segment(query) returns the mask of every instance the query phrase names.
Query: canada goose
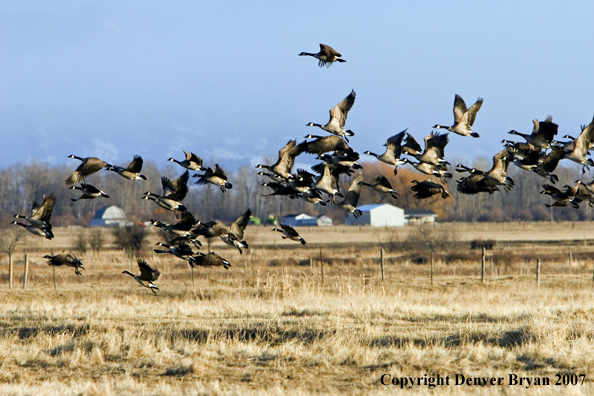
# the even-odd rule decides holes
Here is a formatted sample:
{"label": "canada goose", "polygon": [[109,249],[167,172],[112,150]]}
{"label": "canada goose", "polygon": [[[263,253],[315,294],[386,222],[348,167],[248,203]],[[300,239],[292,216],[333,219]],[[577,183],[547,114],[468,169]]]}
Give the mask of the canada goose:
{"label": "canada goose", "polygon": [[251,210],[249,208],[245,213],[240,216],[228,227],[221,222],[213,222],[203,228],[198,230],[199,234],[204,236],[209,239],[213,238],[220,237],[223,242],[228,245],[237,247],[241,255],[242,253],[242,248],[248,248],[247,242],[243,240],[245,230],[248,225],[251,214]]}
{"label": "canada goose", "polygon": [[434,182],[430,179],[421,182],[414,180],[411,182],[415,184],[410,189],[415,192],[414,198],[419,199],[426,199],[432,197],[433,195],[440,194],[442,199],[446,199],[450,196],[448,192],[444,187],[439,184]]}
{"label": "canada goose", "polygon": [[143,160],[141,156],[135,155],[132,162],[128,166],[127,168],[112,165],[107,168],[107,170],[116,172],[121,176],[129,180],[147,180],[145,176],[140,174],[143,164]]}
{"label": "canada goose", "polygon": [[321,160],[329,164],[334,165],[338,165],[345,166],[352,169],[363,169],[362,165],[356,162],[360,157],[359,153],[355,152],[352,148],[350,148],[344,152],[331,154],[321,154],[315,159]]}
{"label": "canada goose", "polygon": [[590,208],[594,205],[594,192],[592,188],[592,184],[584,184],[581,180],[577,180],[575,186],[570,186],[566,185],[564,193],[570,197],[574,197],[580,200],[580,201],[584,201],[588,200]]}
{"label": "canada goose", "polygon": [[185,160],[181,161],[176,160],[173,158],[169,158],[168,161],[175,162],[181,166],[189,170],[198,171],[203,170],[203,160],[194,153],[190,153],[186,151],[183,151],[185,155]]}
{"label": "canada goose", "polygon": [[281,229],[275,228],[272,229],[272,231],[277,231],[282,233],[282,238],[285,239],[291,239],[291,240],[300,242],[303,246],[307,243],[306,242],[297,232],[294,228],[288,225],[280,224],[278,225],[282,228]]}
{"label": "canada goose", "polygon": [[529,135],[521,133],[515,130],[512,130],[507,133],[516,135],[521,136],[530,144],[537,148],[549,148],[551,143],[558,132],[558,125],[552,122],[552,116],[549,115],[545,120],[540,122],[536,119],[533,120],[533,132]]}
{"label": "canada goose", "polygon": [[558,176],[552,173],[556,168],[560,160],[564,158],[563,148],[551,143],[551,151],[547,154],[544,157],[540,163],[532,169],[535,173],[542,177],[549,178],[552,184],[559,180]]}
{"label": "canada goose", "polygon": [[448,134],[437,134],[432,132],[431,134],[424,139],[425,147],[424,151],[422,151],[421,147],[417,141],[415,140],[413,136],[407,133],[407,138],[406,143],[402,146],[402,150],[405,154],[413,156],[418,161],[435,165],[442,164],[448,164],[444,159],[444,149],[449,141]]}
{"label": "canada goose", "polygon": [[176,210],[185,211],[186,207],[181,202],[185,197],[188,191],[187,183],[189,178],[189,171],[187,171],[177,179],[172,182],[166,177],[162,176],[163,195],[159,195],[149,192],[145,192],[142,199],[149,199],[165,209],[172,211]]}
{"label": "canada goose", "polygon": [[408,161],[408,163],[412,165],[415,169],[422,173],[432,176],[438,177],[444,182],[448,182],[446,181],[454,176],[451,173],[447,172],[447,167],[445,162],[436,165],[424,162],[418,162]]}
{"label": "canada goose", "polygon": [[[40,204],[34,200],[31,210],[31,216],[25,216],[17,214],[14,215],[15,218],[20,218],[24,219],[30,223],[30,225],[43,230],[51,230],[52,228],[50,221],[52,213],[56,200],[55,194],[51,193],[48,197],[43,196],[43,202]],[[47,236],[31,230],[34,228],[27,228],[25,224],[25,228],[36,235]],[[24,224],[13,222],[13,224],[18,224],[22,225]]]}
{"label": "canada goose", "polygon": [[189,211],[185,210],[175,215],[180,220],[175,223],[169,224],[159,221],[155,219],[150,219],[150,223],[154,226],[162,229],[170,233],[177,238],[191,238],[192,236],[190,231],[196,222],[195,217]]}
{"label": "canada goose", "polygon": [[364,174],[360,173],[352,182],[348,190],[345,197],[342,202],[341,202],[336,205],[346,212],[353,213],[354,217],[357,218],[361,216],[362,214],[361,210],[356,209],[359,200],[361,187],[361,183],[364,178]]}
{"label": "canada goose", "polygon": [[455,98],[453,111],[454,115],[454,124],[450,127],[437,124],[433,128],[437,129],[442,128],[446,129],[451,132],[453,132],[462,136],[470,136],[478,138],[479,134],[471,130],[475,120],[477,112],[479,111],[483,103],[483,98],[479,97],[477,101],[468,110],[464,101],[460,96],[456,94]]}
{"label": "canada goose", "polygon": [[496,183],[490,179],[486,178],[484,172],[478,169],[465,167],[464,165],[458,164],[455,171],[462,172],[468,171],[471,174],[457,181],[457,191],[464,194],[476,194],[482,192],[487,192],[491,194],[499,191]]}
{"label": "canada goose", "polygon": [[407,163],[409,159],[400,159],[402,152],[402,141],[404,137],[407,133],[408,128],[403,131],[389,138],[385,144],[386,150],[382,155],[379,155],[369,151],[365,151],[364,154],[375,156],[378,160],[394,167],[394,175],[396,175],[398,166]]}
{"label": "canada goose", "polygon": [[82,275],[79,269],[87,270],[83,266],[81,261],[77,258],[71,254],[62,253],[57,255],[46,255],[42,258],[48,258],[48,265],[53,266],[60,266],[65,265],[63,266],[73,267],[77,276],[81,276]]}
{"label": "canada goose", "polygon": [[160,290],[153,282],[157,280],[160,275],[160,271],[151,267],[145,260],[141,259],[137,259],[138,266],[140,271],[140,275],[135,275],[126,270],[121,273],[131,275],[141,286],[149,288],[156,295],[156,290]]}
{"label": "canada goose", "polygon": [[384,175],[380,175],[374,180],[373,184],[369,184],[364,182],[361,182],[362,185],[367,186],[371,188],[378,193],[387,194],[389,193],[394,199],[398,199],[399,192],[394,191],[388,179]]}
{"label": "canada goose", "polygon": [[319,127],[325,131],[340,137],[349,142],[347,136],[354,136],[353,132],[349,130],[344,130],[344,126],[346,121],[348,112],[352,107],[355,101],[356,94],[353,89],[350,94],[338,104],[330,110],[330,119],[328,123],[324,125],[318,124],[311,122],[306,125],[307,126]]}
{"label": "canada goose", "polygon": [[274,181],[270,182],[262,183],[261,186],[268,187],[274,191],[270,194],[262,194],[262,196],[287,196],[292,199],[298,199],[300,193],[292,187],[283,183],[275,182]]}
{"label": "canada goose", "polygon": [[287,184],[296,191],[301,192],[299,193],[304,193],[308,191],[313,188],[312,186],[315,181],[315,175],[303,169],[298,169],[291,179],[286,180]]}
{"label": "canada goose", "polygon": [[110,196],[104,192],[89,184],[81,183],[79,187],[73,185],[68,189],[78,190],[82,190],[80,191],[84,194],[77,199],[71,198],[72,201],[77,201],[81,199],[92,199],[100,197],[110,198]]}
{"label": "canada goose", "polygon": [[332,171],[331,166],[323,162],[323,170],[314,187],[316,189],[327,194],[331,197],[331,201],[334,205],[336,195],[340,195],[339,190],[338,181],[339,175],[336,171]]}
{"label": "canada goose", "polygon": [[111,167],[111,165],[95,157],[90,157],[82,158],[71,154],[68,158],[74,158],[83,162],[78,167],[65,181],[65,185],[72,185],[78,183],[89,175],[94,173],[102,169]]}
{"label": "canada goose", "polygon": [[348,144],[341,138],[337,136],[329,136],[323,137],[315,135],[308,135],[304,137],[307,139],[316,139],[316,140],[305,143],[305,152],[312,154],[321,154],[332,151],[345,151],[349,150]]}
{"label": "canada goose", "polygon": [[192,250],[190,246],[185,243],[181,242],[175,245],[166,244],[159,241],[156,245],[161,246],[168,250],[154,249],[154,253],[161,253],[165,254],[168,253],[173,255],[184,260],[188,260],[191,264],[193,261],[192,257],[195,253]]}
{"label": "canada goose", "polygon": [[191,263],[193,267],[195,265],[204,267],[215,266],[223,266],[224,269],[228,270],[231,265],[231,263],[217,254],[213,252],[206,254],[199,252],[198,254],[192,257],[192,261]]}
{"label": "canada goose", "polygon": [[320,51],[317,53],[313,53],[301,52],[298,56],[311,56],[319,60],[318,64],[320,68],[323,66],[330,67],[333,62],[347,62],[342,58],[342,55],[331,47],[327,45],[323,44],[319,44],[320,46]]}
{"label": "canada goose", "polygon": [[223,194],[227,189],[231,189],[233,187],[231,183],[229,183],[226,174],[222,168],[217,164],[215,164],[215,170],[209,167],[205,169],[205,173],[201,175],[196,174],[192,177],[199,177],[199,180],[194,184],[198,184],[202,185],[210,183],[214,185],[219,186]]}
{"label": "canada goose", "polygon": [[312,188],[302,195],[301,198],[310,203],[315,204],[319,204],[323,206],[327,206],[327,204],[323,199],[320,191],[314,188]]}
{"label": "canada goose", "polygon": [[544,160],[545,156],[543,151],[528,143],[514,142],[508,141],[504,139],[501,143],[504,143],[506,148],[513,158],[512,160],[513,164],[524,170],[531,171],[541,162]]}
{"label": "canada goose", "polygon": [[296,140],[290,140],[283,148],[279,150],[278,161],[274,164],[269,166],[260,164],[255,167],[258,168],[265,168],[272,172],[276,175],[283,179],[291,178],[291,171],[295,162],[295,158],[303,152],[305,148],[305,142],[297,145]]}
{"label": "canada goose", "polygon": [[582,201],[577,198],[573,198],[564,192],[551,185],[545,184],[542,186],[544,190],[539,193],[542,194],[549,195],[554,200],[554,204],[544,204],[548,207],[557,206],[566,206],[570,205],[576,209],[580,209],[578,204]]}
{"label": "canada goose", "polygon": [[54,235],[51,229],[45,229],[39,226],[31,224],[26,224],[18,222],[16,220],[11,222],[11,224],[19,225],[23,227],[28,231],[34,235],[41,236],[39,237],[44,237],[51,240],[54,236]]}
{"label": "canada goose", "polygon": [[571,142],[564,144],[562,148],[565,158],[582,165],[582,170],[585,174],[585,169],[589,169],[589,166],[594,166],[594,161],[591,159],[586,157],[594,142],[594,118],[588,126],[582,126],[580,135]]}
{"label": "canada goose", "polygon": [[461,165],[456,166],[458,171],[469,171],[471,175],[458,181],[457,190],[464,194],[474,194],[482,192],[488,192],[491,194],[498,190],[497,186],[500,185],[504,186],[505,191],[509,192],[514,185],[513,180],[507,176],[507,171],[509,163],[513,158],[506,148],[493,157],[493,167],[487,172],[483,172],[479,170],[470,169]]}

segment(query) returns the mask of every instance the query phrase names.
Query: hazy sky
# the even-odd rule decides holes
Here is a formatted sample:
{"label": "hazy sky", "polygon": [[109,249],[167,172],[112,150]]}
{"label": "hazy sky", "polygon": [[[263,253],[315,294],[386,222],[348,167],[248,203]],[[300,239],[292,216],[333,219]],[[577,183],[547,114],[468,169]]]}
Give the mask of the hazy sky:
{"label": "hazy sky", "polygon": [[[302,140],[307,133],[326,134],[321,129],[305,127],[308,122],[327,123],[329,110],[355,89],[358,95],[345,126],[355,132],[350,144],[356,151],[382,151],[385,139],[406,128],[420,141],[436,123],[451,125],[454,94],[461,94],[469,107],[481,95],[485,101],[473,128],[480,136],[479,140],[451,134],[445,157],[467,159],[496,154],[510,129],[530,133],[533,118],[544,119],[549,113],[560,126],[560,134],[578,135],[580,124],[590,123],[594,110],[594,2],[590,1],[300,1],[296,2],[182,1],[4,1],[0,3],[0,124],[0,168],[39,159],[54,164],[78,164],[67,155],[97,156],[111,163],[126,164],[135,153],[164,166],[168,157],[183,158],[182,150],[193,151],[208,162],[212,159],[231,168],[241,164],[257,164],[263,156],[273,155],[290,139]],[[347,62],[320,69],[315,58],[296,56],[302,51],[317,52],[319,42],[330,45],[342,53]],[[314,163],[313,155],[302,159]]]}

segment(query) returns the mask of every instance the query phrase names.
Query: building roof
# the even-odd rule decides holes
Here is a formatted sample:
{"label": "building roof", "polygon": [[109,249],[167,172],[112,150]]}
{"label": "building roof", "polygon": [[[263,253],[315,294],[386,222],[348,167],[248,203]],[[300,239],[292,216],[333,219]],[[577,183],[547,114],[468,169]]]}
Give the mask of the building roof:
{"label": "building roof", "polygon": [[407,216],[419,217],[422,216],[437,216],[437,214],[433,211],[429,209],[405,209],[404,211],[404,215]]}
{"label": "building roof", "polygon": [[293,218],[298,220],[301,219],[311,219],[315,218],[304,213],[300,213],[302,214],[294,214],[286,215],[281,218],[286,219],[293,219]]}
{"label": "building roof", "polygon": [[361,210],[362,211],[370,211],[378,208],[387,206],[388,207],[399,209],[401,209],[397,207],[389,204],[384,203],[380,204],[368,204],[357,207],[357,209]]}
{"label": "building roof", "polygon": [[126,216],[123,210],[115,205],[107,206],[98,209],[95,213],[93,219],[118,220],[126,220]]}

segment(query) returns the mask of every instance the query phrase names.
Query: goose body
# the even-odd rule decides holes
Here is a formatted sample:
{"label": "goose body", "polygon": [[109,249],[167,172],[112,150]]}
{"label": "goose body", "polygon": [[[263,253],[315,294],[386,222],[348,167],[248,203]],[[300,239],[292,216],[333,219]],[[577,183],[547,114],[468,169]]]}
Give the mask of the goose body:
{"label": "goose body", "polygon": [[173,211],[177,210],[182,211],[186,210],[185,206],[180,202],[186,197],[188,190],[187,184],[189,177],[189,172],[187,171],[174,181],[169,180],[167,177],[162,177],[163,195],[159,195],[149,192],[145,192],[142,199],[151,200],[161,207],[168,210]]}
{"label": "goose body", "polygon": [[552,116],[548,116],[545,120],[540,122],[536,119],[533,120],[533,130],[531,134],[524,134],[512,129],[509,134],[517,135],[523,137],[526,141],[529,144],[536,148],[540,149],[549,148],[551,143],[558,132],[558,125],[552,122]]}
{"label": "goose body", "polygon": [[294,241],[297,241],[304,245],[306,244],[306,242],[298,233],[294,228],[288,225],[280,224],[281,229],[275,228],[272,229],[273,231],[277,231],[282,233],[282,238],[285,239],[290,239]]}
{"label": "goose body", "polygon": [[32,226],[37,227],[43,230],[52,230],[52,227],[50,223],[51,216],[56,200],[55,194],[51,193],[50,195],[44,198],[41,204],[35,201],[32,206],[30,216],[15,214],[14,217],[24,219],[29,222]]}
{"label": "goose body", "polygon": [[141,156],[135,155],[132,162],[126,168],[118,166],[108,166],[107,170],[116,172],[121,176],[129,180],[147,180],[145,176],[140,174],[143,164],[143,160]]}
{"label": "goose body", "polygon": [[341,138],[337,136],[328,136],[324,137],[310,134],[305,137],[307,139],[316,139],[305,143],[305,152],[313,154],[322,154],[327,152],[336,151],[345,151],[349,150],[348,144]]}
{"label": "goose body", "polygon": [[430,179],[420,182],[416,180],[411,181],[415,184],[410,189],[415,192],[414,198],[419,199],[426,199],[438,194],[444,199],[448,198],[450,196],[448,192],[444,187]]}
{"label": "goose body", "polygon": [[128,271],[123,271],[122,273],[132,276],[134,280],[144,287],[149,288],[156,295],[156,290],[160,289],[153,283],[158,279],[160,275],[160,271],[156,268],[152,268],[145,260],[141,259],[137,259],[138,267],[139,265],[140,275],[135,275]]}
{"label": "goose body", "polygon": [[46,255],[43,257],[48,259],[48,265],[53,266],[65,266],[74,268],[75,273],[78,277],[82,275],[79,269],[87,270],[83,266],[81,261],[73,255],[71,254],[62,253],[57,255]]}
{"label": "goose body", "polygon": [[65,185],[72,185],[78,183],[88,176],[102,169],[111,167],[111,165],[95,157],[88,157],[84,158],[73,155],[68,156],[68,158],[72,158],[80,160],[82,163],[78,167],[65,181]]}
{"label": "goose body", "polygon": [[565,192],[562,191],[551,185],[543,184],[543,190],[539,193],[551,196],[554,202],[553,204],[544,204],[548,207],[557,206],[561,207],[570,205],[574,208],[578,210],[581,200],[577,198],[573,198]]}
{"label": "goose body", "polygon": [[248,225],[251,214],[251,210],[249,208],[245,213],[240,216],[228,227],[221,222],[213,222],[206,225],[199,230],[199,234],[204,236],[209,239],[218,237],[226,244],[237,248],[242,255],[242,248],[248,248],[247,242],[243,240],[245,230]]}
{"label": "goose body", "polygon": [[319,44],[321,50],[317,53],[300,52],[299,56],[311,56],[319,60],[318,64],[320,68],[324,66],[330,67],[333,62],[346,62],[342,57],[340,53],[329,46],[324,44]]}
{"label": "goose body", "polygon": [[173,158],[169,158],[168,161],[174,162],[185,168],[189,170],[198,171],[203,170],[203,160],[194,153],[190,153],[186,151],[183,151],[185,155],[185,159],[181,161],[176,160]]}
{"label": "goose body", "polygon": [[483,98],[480,97],[468,110],[464,101],[460,96],[456,94],[455,98],[453,111],[454,115],[454,124],[450,127],[437,124],[432,128],[438,129],[443,128],[462,136],[470,136],[478,138],[479,134],[471,130],[474,123],[477,113],[480,109],[483,103]]}
{"label": "goose body", "polygon": [[226,174],[222,168],[216,163],[214,171],[211,167],[205,169],[205,174],[199,175],[195,174],[194,177],[200,177],[196,183],[202,185],[209,183],[220,187],[221,191],[224,193],[226,189],[230,189],[233,187],[231,183],[229,183]]}
{"label": "goose body", "polygon": [[200,252],[192,258],[191,264],[203,267],[219,266],[223,266],[223,268],[227,270],[231,266],[230,262],[217,254],[213,252],[206,254]]}
{"label": "goose body", "polygon": [[72,201],[77,201],[81,199],[92,199],[100,197],[109,198],[111,197],[103,191],[89,184],[81,183],[80,186],[72,186],[68,189],[79,190],[84,194],[77,199],[71,198]]}
{"label": "goose body", "polygon": [[287,179],[292,178],[291,172],[296,158],[299,155],[305,150],[305,143],[297,144],[295,140],[291,140],[281,149],[279,151],[278,159],[276,163],[272,165],[266,165],[260,164],[255,167],[258,168],[263,168],[273,172],[273,176],[269,176],[272,178]]}
{"label": "goose body", "polygon": [[364,178],[364,174],[362,173],[352,181],[351,185],[348,190],[345,197],[342,202],[341,202],[336,205],[346,212],[353,213],[354,217],[357,218],[361,216],[362,212],[356,208],[358,204],[360,193],[361,187],[361,183]]}
{"label": "goose body", "polygon": [[375,191],[382,194],[390,194],[394,199],[398,199],[398,193],[392,187],[388,179],[384,175],[379,175],[372,184],[366,183],[361,181],[360,184],[371,188]]}
{"label": "goose body", "polygon": [[348,113],[352,107],[355,101],[356,94],[353,89],[350,94],[338,104],[330,110],[330,119],[327,124],[323,125],[310,122],[305,126],[311,126],[318,127],[325,131],[342,138],[348,142],[347,136],[354,136],[353,132],[349,130],[344,130],[344,128]]}
{"label": "goose body", "polygon": [[394,175],[396,175],[398,166],[407,163],[408,161],[406,158],[400,159],[402,152],[402,142],[404,138],[407,133],[407,128],[405,130],[389,138],[384,145],[387,148],[383,154],[379,155],[369,151],[365,151],[364,154],[375,156],[377,160],[378,160],[389,165],[394,166]]}

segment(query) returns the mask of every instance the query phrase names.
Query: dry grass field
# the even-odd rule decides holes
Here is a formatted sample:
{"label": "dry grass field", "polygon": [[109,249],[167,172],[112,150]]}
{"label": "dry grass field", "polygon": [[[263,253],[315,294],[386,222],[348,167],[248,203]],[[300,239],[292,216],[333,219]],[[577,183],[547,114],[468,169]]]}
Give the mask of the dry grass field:
{"label": "dry grass field", "polygon": [[[120,272],[131,267],[129,254],[108,248],[100,252],[76,253],[86,266],[82,277],[76,277],[72,268],[57,268],[55,289],[52,269],[41,256],[70,247],[82,229],[55,229],[56,239],[50,242],[29,236],[16,250],[12,291],[8,287],[7,256],[1,254],[0,343],[0,395],[226,395],[391,394],[399,393],[460,395],[469,394],[551,394],[584,395],[594,393],[594,292],[592,279],[594,242],[588,240],[588,227],[594,237],[593,223],[518,224],[436,225],[436,235],[449,234],[458,244],[434,251],[433,282],[431,286],[429,251],[404,249],[418,230],[411,227],[397,230],[341,227],[300,229],[308,245],[283,241],[267,227],[248,227],[246,238],[254,250],[241,255],[217,242],[211,247],[234,264],[227,272],[221,268],[197,268],[192,272],[184,261],[170,256],[151,253],[151,247],[162,235],[151,233],[145,250],[135,253],[162,271],[157,283],[161,290],[156,296]],[[484,282],[480,282],[480,252],[469,249],[467,242],[477,238],[498,240],[497,247],[487,252]],[[455,385],[456,375],[467,378],[503,378],[500,385]],[[29,271],[27,289],[22,288],[23,248],[27,248]],[[439,376],[451,382],[432,389],[425,380]],[[540,286],[535,281],[535,257],[542,258]],[[399,389],[405,376],[416,381],[412,388]],[[379,256],[384,248],[385,278],[382,283]],[[512,375],[525,378],[521,385],[509,382]],[[547,377],[550,385],[536,385],[533,380]],[[383,380],[398,379],[398,385],[382,385]],[[578,385],[562,385],[563,381],[578,380]]]}

